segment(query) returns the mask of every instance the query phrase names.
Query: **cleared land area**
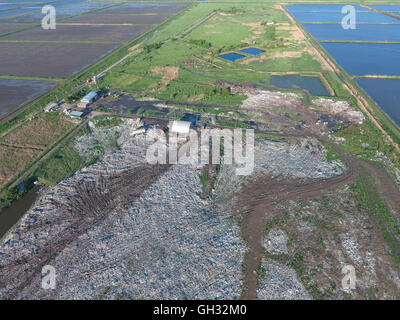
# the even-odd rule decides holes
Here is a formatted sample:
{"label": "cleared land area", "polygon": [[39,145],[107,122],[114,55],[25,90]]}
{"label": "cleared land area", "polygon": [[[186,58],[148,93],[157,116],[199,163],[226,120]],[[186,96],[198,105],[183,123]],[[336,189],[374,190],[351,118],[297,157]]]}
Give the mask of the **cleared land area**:
{"label": "cleared land area", "polygon": [[0,79],[0,119],[4,117],[8,114],[16,110],[24,104],[30,101],[41,94],[45,93],[48,90],[56,85],[56,82],[48,81],[27,80],[13,79]]}
{"label": "cleared land area", "polygon": [[2,49],[0,53],[0,69],[1,75],[24,76],[33,76],[55,78],[65,78],[73,75],[115,50],[119,46],[112,44],[93,44],[71,43],[36,43],[14,42],[5,42],[1,43]]}

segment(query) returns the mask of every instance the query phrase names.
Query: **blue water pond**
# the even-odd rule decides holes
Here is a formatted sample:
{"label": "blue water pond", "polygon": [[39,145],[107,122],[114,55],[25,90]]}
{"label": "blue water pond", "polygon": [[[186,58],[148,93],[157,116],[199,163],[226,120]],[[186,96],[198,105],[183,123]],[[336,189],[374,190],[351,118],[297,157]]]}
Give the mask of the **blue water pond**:
{"label": "blue water pond", "polygon": [[[322,11],[337,12],[341,12],[343,7],[346,5],[344,4],[296,4],[292,5],[286,5],[285,7],[290,11]],[[369,11],[371,10],[365,8],[358,5],[353,5],[356,9],[356,11]]]}
{"label": "blue water pond", "polygon": [[225,59],[231,61],[235,61],[239,59],[244,58],[245,56],[240,54],[234,53],[230,53],[226,54],[219,56],[220,58]]}
{"label": "blue water pond", "polygon": [[356,78],[355,80],[378,105],[393,119],[393,121],[400,125],[400,79],[387,79],[365,78]]}
{"label": "blue water pond", "polygon": [[400,5],[370,5],[370,7],[372,7],[376,9],[388,12],[400,12]]}
{"label": "blue water pond", "polygon": [[308,77],[296,75],[288,75],[280,76],[272,75],[270,79],[270,84],[279,88],[296,89],[303,89],[308,90],[311,94],[319,96],[328,96],[329,94],[319,78],[315,77]]}
{"label": "blue water pond", "polygon": [[305,24],[303,25],[314,38],[318,40],[333,40],[366,41],[393,41],[400,42],[400,25],[396,24],[358,24],[355,29],[343,29],[340,24]]}
{"label": "blue water pond", "polygon": [[245,48],[247,49],[240,50],[240,52],[251,55],[258,55],[264,52],[265,51],[255,48]]}
{"label": "blue water pond", "polygon": [[400,75],[400,44],[389,44],[367,43],[326,43],[322,42],[321,44],[329,53],[349,74],[356,75]]}
{"label": "blue water pond", "polygon": [[[340,23],[345,15],[340,12],[292,12],[292,14],[298,21],[302,23],[315,22]],[[399,20],[381,13],[373,12],[358,12],[356,16],[356,23],[399,23]]]}

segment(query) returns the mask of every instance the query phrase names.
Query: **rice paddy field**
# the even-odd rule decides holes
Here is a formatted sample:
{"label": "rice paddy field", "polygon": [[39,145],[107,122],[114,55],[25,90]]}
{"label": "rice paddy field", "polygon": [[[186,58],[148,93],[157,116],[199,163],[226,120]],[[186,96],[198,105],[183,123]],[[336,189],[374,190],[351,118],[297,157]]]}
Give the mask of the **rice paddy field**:
{"label": "rice paddy field", "polygon": [[[188,4],[154,3],[137,3],[123,4],[111,1],[63,0],[61,1],[15,1],[11,4],[7,1],[0,1],[0,75],[2,83],[0,87],[0,91],[8,91],[1,96],[0,113],[1,118],[12,112],[39,95],[54,87],[57,83],[74,75],[100,60],[112,52],[130,42],[185,8]],[[57,26],[55,30],[45,30],[40,26],[43,15],[40,10],[46,4],[52,4],[56,9]]]}
{"label": "rice paddy field", "polygon": [[26,103],[49,90],[57,84],[56,82],[52,81],[25,80],[23,79],[0,79],[0,119],[4,117],[8,114],[14,111]]}
{"label": "rice paddy field", "polygon": [[357,83],[389,116],[396,124],[400,126],[400,105],[393,94],[399,88],[400,80],[395,78],[400,77],[400,17],[395,17],[400,5],[370,5],[356,6],[356,29],[343,29],[341,23],[343,16],[338,5],[299,4],[285,6],[291,15],[313,36],[334,60],[349,74],[353,76],[366,78],[356,78]]}
{"label": "rice paddy field", "polygon": [[[79,122],[74,122],[59,113],[45,114],[43,108],[48,104],[69,94],[69,90],[75,86],[71,79],[117,50],[123,48],[136,39],[187,7],[188,3],[132,3],[126,4],[116,1],[66,0],[42,1],[0,1],[0,119],[4,119],[1,125],[0,144],[0,189],[45,154],[57,141],[71,132]],[[56,9],[57,29],[44,30],[40,25],[44,15],[40,12],[45,4],[52,4]],[[68,90],[59,89],[60,94],[47,97],[46,92],[69,83]],[[35,112],[25,110],[24,106],[30,103],[35,105]]]}

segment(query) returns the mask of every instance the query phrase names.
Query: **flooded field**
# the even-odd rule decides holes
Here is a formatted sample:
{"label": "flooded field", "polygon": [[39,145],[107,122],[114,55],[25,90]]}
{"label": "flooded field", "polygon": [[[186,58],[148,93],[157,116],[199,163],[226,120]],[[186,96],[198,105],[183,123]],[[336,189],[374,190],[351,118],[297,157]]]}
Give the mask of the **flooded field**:
{"label": "flooded field", "polygon": [[165,15],[145,15],[123,14],[104,14],[100,12],[90,14],[73,18],[63,21],[63,23],[69,23],[102,24],[159,24],[169,18]]}
{"label": "flooded field", "polygon": [[0,79],[0,119],[4,117],[8,114],[16,110],[24,104],[38,96],[44,93],[48,90],[56,85],[56,82],[46,81],[19,80],[9,79]]}
{"label": "flooded field", "polygon": [[397,42],[400,41],[400,25],[394,24],[359,24],[356,29],[344,30],[340,24],[305,24],[304,26],[316,40],[339,40],[362,41],[393,41]]}
{"label": "flooded field", "polygon": [[400,75],[400,44],[389,44],[367,43],[320,43],[329,53],[349,74],[354,75]]}
{"label": "flooded field", "polygon": [[84,25],[86,26],[72,25],[65,25],[59,24],[55,30],[50,33],[40,27],[30,30],[10,35],[3,38],[5,40],[34,40],[41,41],[39,40],[48,41],[87,41],[87,39],[91,39],[91,41],[115,41],[113,42],[130,41],[153,27],[150,25],[124,26]]}
{"label": "flooded field", "polygon": [[[113,3],[101,2],[86,2],[84,3],[79,3],[75,5],[72,5],[64,7],[58,7],[56,11],[56,16],[57,20],[68,17],[68,16],[79,15],[88,12],[92,10],[99,9],[106,7]],[[40,10],[34,13],[12,18],[8,18],[1,22],[12,22],[41,23],[43,15]]]}
{"label": "flooded field", "polygon": [[[18,0],[11,4],[0,4],[0,37],[2,41],[0,53],[0,75],[7,76],[39,77],[48,78],[66,78],[72,76],[96,62],[121,46],[120,42],[130,42],[188,6],[188,4],[158,3],[138,3],[122,4],[114,2],[100,1],[77,0],[47,1]],[[24,104],[53,87],[56,83],[47,81],[43,82],[4,80],[4,84],[0,83],[0,93],[4,93],[0,99],[0,118],[15,110]],[[33,23],[40,24],[43,17],[41,7],[45,4],[50,4],[56,7],[56,17],[59,22],[55,30],[45,30],[39,27],[10,34],[7,33],[28,27]],[[78,40],[84,43],[70,43]]]}
{"label": "flooded field", "polygon": [[[301,23],[313,22],[330,23],[340,23],[344,16],[341,12],[291,12],[294,17]],[[357,12],[356,19],[357,23],[397,23],[400,21],[381,13],[373,12]]]}
{"label": "flooded field", "polygon": [[40,8],[17,8],[13,9],[5,11],[0,11],[0,20],[5,18],[14,16],[24,14],[38,10]]}
{"label": "flooded field", "polygon": [[[372,75],[387,76],[400,75],[400,21],[382,13],[372,12],[360,12],[369,10],[359,6],[355,6],[357,10],[356,19],[356,29],[343,29],[340,23],[344,15],[341,12],[343,5],[326,5],[300,4],[285,6],[290,12],[316,40],[321,40],[320,44],[345,71],[351,75],[357,76]],[[396,123],[400,125],[400,110],[399,97],[400,80],[387,78],[360,78],[355,79],[360,86]],[[369,7],[389,12],[400,11],[400,5],[372,5]],[[369,43],[373,41],[384,41],[387,43]]]}
{"label": "flooded field", "polygon": [[[319,12],[317,11],[337,12],[341,12],[343,5],[341,4],[296,4],[292,5],[288,5],[284,6],[291,12],[298,11],[314,11]],[[357,11],[361,12],[362,11],[371,11],[367,9],[358,5],[354,5]]]}
{"label": "flooded field", "polygon": [[311,94],[319,96],[329,96],[329,94],[319,78],[313,77],[307,77],[303,76],[293,75],[278,76],[272,75],[270,79],[270,84],[275,86],[279,88],[296,89],[303,89],[308,90]]}
{"label": "flooded field", "polygon": [[355,78],[356,81],[377,103],[393,120],[395,122],[400,126],[400,85],[400,79],[386,79],[364,78]]}
{"label": "flooded field", "polygon": [[370,7],[372,7],[376,9],[388,12],[400,12],[400,6],[399,4],[397,5],[370,5]]}
{"label": "flooded field", "polygon": [[128,4],[123,4],[119,6],[106,9],[101,12],[107,14],[158,14],[170,15],[175,13],[187,7],[187,4],[171,4],[149,3],[126,3]]}
{"label": "flooded field", "polygon": [[45,43],[3,42],[0,54],[0,69],[3,74],[17,76],[32,76],[54,78],[65,78],[74,75],[116,49],[119,45],[107,44],[57,43]]}
{"label": "flooded field", "polygon": [[0,35],[3,34],[4,34],[29,26],[29,24],[16,24],[0,23]]}

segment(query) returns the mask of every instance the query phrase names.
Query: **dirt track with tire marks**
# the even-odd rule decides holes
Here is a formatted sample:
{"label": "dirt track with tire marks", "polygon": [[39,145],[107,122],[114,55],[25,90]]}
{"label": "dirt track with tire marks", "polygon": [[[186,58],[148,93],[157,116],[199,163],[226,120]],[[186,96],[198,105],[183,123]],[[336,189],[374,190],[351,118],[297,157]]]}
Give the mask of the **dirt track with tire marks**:
{"label": "dirt track with tire marks", "polygon": [[245,265],[244,283],[242,295],[241,299],[256,299],[257,295],[257,285],[258,279],[257,270],[262,260],[263,255],[262,240],[266,224],[266,220],[268,216],[277,210],[277,205],[281,204],[290,200],[297,201],[311,199],[319,196],[329,190],[337,188],[346,184],[352,183],[359,173],[357,161],[345,153],[335,144],[323,137],[318,137],[318,139],[329,145],[337,151],[347,166],[347,170],[341,175],[332,178],[302,183],[295,180],[279,180],[266,176],[258,179],[254,182],[244,187],[238,195],[238,201],[236,204],[236,213],[242,215],[242,221],[241,228],[242,236],[247,243],[249,248],[246,254],[244,263]]}

